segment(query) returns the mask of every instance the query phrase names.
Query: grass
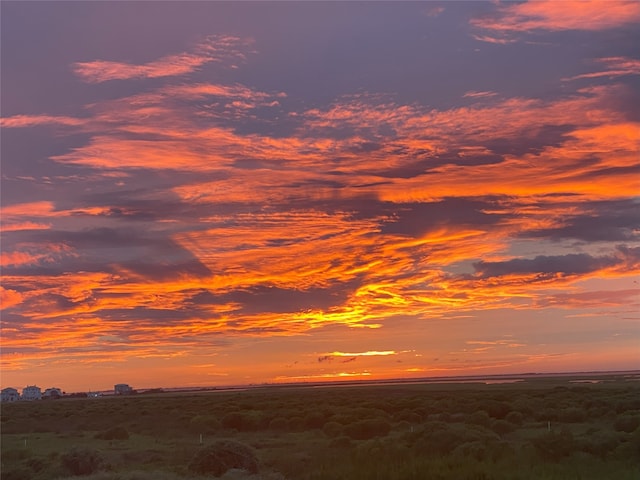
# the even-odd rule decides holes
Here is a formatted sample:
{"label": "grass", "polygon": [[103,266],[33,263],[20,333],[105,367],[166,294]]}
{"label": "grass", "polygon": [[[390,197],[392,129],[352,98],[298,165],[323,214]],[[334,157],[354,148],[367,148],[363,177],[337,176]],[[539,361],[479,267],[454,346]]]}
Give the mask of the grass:
{"label": "grass", "polygon": [[503,479],[640,479],[640,384],[615,377],[604,378],[602,383],[575,386],[566,378],[537,378],[515,384],[494,385],[470,384],[414,384],[313,388],[296,387],[251,389],[240,392],[179,393],[15,403],[2,406],[2,480],[72,478],[72,473],[63,460],[80,447],[98,456],[101,462],[85,480],[130,480],[199,478],[187,467],[205,448],[221,441],[249,446],[258,459],[258,474],[231,470],[220,478],[327,480],[389,479]]}

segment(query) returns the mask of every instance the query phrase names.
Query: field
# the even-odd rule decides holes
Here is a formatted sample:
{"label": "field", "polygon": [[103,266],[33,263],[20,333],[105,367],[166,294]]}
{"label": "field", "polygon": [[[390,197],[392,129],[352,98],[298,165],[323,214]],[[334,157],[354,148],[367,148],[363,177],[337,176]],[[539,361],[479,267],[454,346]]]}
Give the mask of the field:
{"label": "field", "polygon": [[[239,391],[141,394],[123,397],[81,398],[2,404],[2,480],[69,478],[79,474],[90,480],[172,480],[220,477],[224,479],[314,480],[437,479],[475,480],[490,479],[608,479],[640,479],[640,383],[637,375],[613,375],[594,377],[528,377],[522,382],[498,384],[470,383],[431,383],[304,387],[260,387]],[[581,382],[597,377],[598,383]]]}

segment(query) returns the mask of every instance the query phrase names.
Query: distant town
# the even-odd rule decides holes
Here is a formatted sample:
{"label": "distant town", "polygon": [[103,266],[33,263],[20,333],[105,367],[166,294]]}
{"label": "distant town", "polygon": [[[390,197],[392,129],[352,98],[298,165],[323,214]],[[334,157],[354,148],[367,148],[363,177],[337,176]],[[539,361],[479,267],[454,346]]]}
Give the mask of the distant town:
{"label": "distant town", "polygon": [[[68,394],[59,388],[55,387],[48,388],[43,391],[39,386],[31,385],[22,389],[21,395],[16,388],[8,387],[1,390],[0,402],[6,403],[22,401],[53,400],[63,398],[83,398],[98,397],[111,392],[80,392]],[[115,384],[112,395],[131,395],[138,392],[127,384]]]}

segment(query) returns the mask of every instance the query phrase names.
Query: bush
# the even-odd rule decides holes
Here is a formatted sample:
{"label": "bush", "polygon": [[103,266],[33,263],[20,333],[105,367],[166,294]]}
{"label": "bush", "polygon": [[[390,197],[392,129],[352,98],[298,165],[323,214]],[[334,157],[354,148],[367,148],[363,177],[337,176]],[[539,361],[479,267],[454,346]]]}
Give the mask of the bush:
{"label": "bush", "polygon": [[94,438],[107,440],[122,439],[128,439],[129,435],[128,431],[122,426],[117,426],[107,430],[103,432],[97,433]]}
{"label": "bush", "polygon": [[473,413],[469,416],[467,421],[470,423],[487,427],[491,424],[491,418],[487,412],[483,410],[480,410]]}
{"label": "bush", "polygon": [[566,430],[559,432],[549,432],[532,440],[533,445],[541,456],[545,459],[556,461],[571,454],[574,450],[575,446],[574,438],[570,431]]}
{"label": "bush", "polygon": [[24,467],[18,467],[15,469],[9,469],[3,468],[0,475],[1,480],[31,480],[33,476],[33,472],[31,470]]}
{"label": "bush", "polygon": [[335,448],[346,449],[351,447],[352,443],[350,438],[346,436],[339,436],[337,437],[332,439],[329,444],[330,447]]}
{"label": "bush", "polygon": [[615,430],[624,432],[628,433],[632,433],[637,429],[640,424],[640,416],[622,415],[615,420],[613,425]]}
{"label": "bush", "polygon": [[211,474],[219,477],[231,469],[239,469],[254,473],[258,473],[258,460],[255,453],[252,448],[244,444],[230,440],[223,440],[217,442],[198,451],[189,464],[188,469],[194,473],[203,474]]}
{"label": "bush", "polygon": [[280,431],[284,431],[288,429],[289,427],[289,423],[287,419],[282,417],[277,417],[272,419],[269,423],[269,429],[271,430]]}
{"label": "bush", "polygon": [[504,435],[508,433],[513,432],[516,428],[513,424],[505,420],[496,420],[491,424],[491,429],[495,432],[501,435]]}
{"label": "bush", "polygon": [[620,442],[619,434],[603,431],[595,431],[597,432],[592,432],[580,442],[581,450],[604,459],[607,455],[615,450],[619,446]]}
{"label": "bush", "polygon": [[568,408],[560,412],[558,416],[560,421],[570,423],[577,423],[584,422],[587,417],[587,413],[585,410],[578,408]]}
{"label": "bush", "polygon": [[324,424],[326,419],[322,413],[318,412],[311,412],[306,416],[304,421],[306,429],[317,429],[321,428]]}
{"label": "bush", "polygon": [[345,427],[345,433],[352,438],[358,440],[364,440],[373,438],[379,436],[386,436],[391,429],[389,422],[381,419],[368,419],[362,420],[350,424]]}
{"label": "bush", "polygon": [[199,433],[212,433],[218,430],[223,426],[216,416],[212,415],[198,415],[190,419],[189,427],[192,432]]}
{"label": "bush", "polygon": [[343,433],[343,426],[339,423],[332,421],[330,421],[324,424],[323,431],[327,436],[332,437],[336,437]]}
{"label": "bush", "polygon": [[505,418],[506,420],[514,425],[518,425],[518,426],[522,425],[524,419],[522,413],[518,411],[510,411]]}
{"label": "bush", "polygon": [[246,412],[236,412],[238,411],[229,413],[222,418],[222,427],[229,429],[234,429],[245,432],[258,430],[262,428],[264,419],[259,412],[252,411]]}
{"label": "bush", "polygon": [[62,455],[61,458],[62,465],[73,475],[86,475],[94,473],[100,469],[104,462],[102,455],[98,451],[87,448],[74,448]]}
{"label": "bush", "polygon": [[413,424],[419,424],[422,420],[421,416],[413,411],[406,409],[394,415],[394,419],[398,421],[406,421]]}

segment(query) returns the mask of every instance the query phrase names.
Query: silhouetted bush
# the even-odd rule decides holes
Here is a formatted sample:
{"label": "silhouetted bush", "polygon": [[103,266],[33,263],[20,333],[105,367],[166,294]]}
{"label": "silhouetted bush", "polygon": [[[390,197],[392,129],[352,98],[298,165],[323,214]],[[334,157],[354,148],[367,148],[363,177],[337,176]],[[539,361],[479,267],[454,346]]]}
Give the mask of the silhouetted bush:
{"label": "silhouetted bush", "polygon": [[87,448],[74,448],[59,457],[63,465],[72,475],[88,475],[96,472],[104,465],[104,460],[99,451]]}
{"label": "silhouetted bush", "polygon": [[323,427],[323,431],[327,436],[332,437],[336,437],[342,434],[343,430],[343,426],[339,423],[332,421],[328,421]]}
{"label": "silhouetted bush", "polygon": [[386,436],[391,429],[391,425],[387,421],[380,419],[365,419],[350,424],[345,427],[345,433],[352,438],[358,440],[364,440],[373,438],[379,436]]}
{"label": "silhouetted bush", "polygon": [[458,447],[464,443],[477,441],[481,442],[498,441],[500,437],[495,433],[477,425],[471,425],[447,424],[443,422],[429,422],[419,429],[404,435],[405,440],[418,454],[430,456],[439,456],[446,455],[454,451]]}
{"label": "silhouetted bush", "polygon": [[217,442],[198,451],[189,464],[188,469],[194,473],[203,474],[211,474],[219,477],[231,469],[239,469],[254,473],[258,473],[258,460],[255,453],[252,448],[246,445],[235,441],[227,440]]}
{"label": "silhouetted bush", "polygon": [[334,438],[329,442],[329,446],[333,448],[346,449],[351,447],[352,443],[351,439],[347,436],[339,436]]}
{"label": "silhouetted bush", "polygon": [[189,428],[192,432],[199,433],[212,433],[218,430],[222,427],[222,424],[215,415],[198,415],[190,419],[189,424]]}
{"label": "silhouetted bush", "polygon": [[483,410],[480,410],[475,412],[468,416],[467,421],[470,423],[485,426],[489,426],[491,423],[491,418],[487,412]]}
{"label": "silhouetted bush", "polygon": [[128,439],[129,435],[128,431],[122,426],[117,426],[109,429],[103,432],[97,433],[94,438],[107,440],[122,439]]}
{"label": "silhouetted bush", "polygon": [[507,402],[488,399],[480,402],[480,403],[477,407],[481,410],[483,410],[487,412],[489,416],[498,419],[504,419],[508,413],[513,409]]}
{"label": "silhouetted bush", "polygon": [[587,438],[582,439],[579,443],[581,450],[588,453],[601,458],[605,458],[610,453],[616,449],[620,443],[620,439],[619,435],[611,432],[600,431],[590,432]]}
{"label": "silhouetted bush", "polygon": [[583,422],[586,418],[586,412],[579,408],[569,408],[561,411],[558,416],[559,420],[563,422],[572,423],[576,423]]}
{"label": "silhouetted bush", "polygon": [[304,429],[304,419],[298,416],[294,416],[289,418],[289,430],[292,431],[303,431]]}
{"label": "silhouetted bush", "polygon": [[628,433],[632,433],[637,429],[640,424],[640,416],[627,415],[622,415],[615,420],[613,425],[615,430],[624,432]]}
{"label": "silhouetted bush", "polygon": [[571,454],[575,448],[575,444],[573,436],[570,431],[566,430],[559,432],[549,432],[532,440],[532,443],[542,458],[549,460],[558,460]]}
{"label": "silhouetted bush", "polygon": [[399,421],[406,421],[414,424],[419,423],[423,420],[420,415],[413,411],[405,409],[397,413],[393,416],[394,420]]}
{"label": "silhouetted bush", "polygon": [[246,412],[236,412],[238,411],[229,413],[222,418],[222,427],[229,429],[235,429],[239,431],[256,431],[266,426],[264,420],[265,420],[259,412],[252,411]]}
{"label": "silhouetted bush", "polygon": [[287,419],[282,417],[277,417],[272,419],[269,423],[269,429],[271,430],[280,431],[284,431],[288,429],[289,427],[289,423]]}
{"label": "silhouetted bush", "polygon": [[491,429],[498,434],[503,435],[514,431],[516,427],[511,423],[505,420],[496,420],[491,424]]}
{"label": "silhouetted bush", "polygon": [[514,425],[522,425],[523,421],[523,415],[521,412],[515,411],[510,411],[505,418],[505,420],[513,424]]}
{"label": "silhouetted bush", "polygon": [[33,472],[29,469],[21,466],[13,469],[9,469],[3,468],[0,474],[0,480],[32,480]]}

